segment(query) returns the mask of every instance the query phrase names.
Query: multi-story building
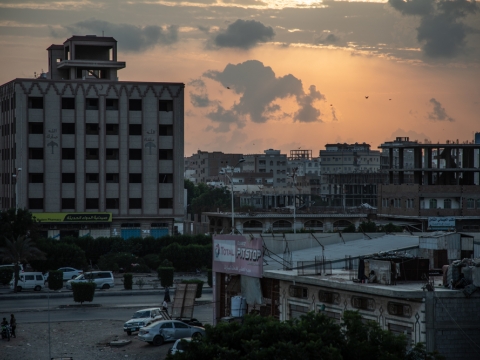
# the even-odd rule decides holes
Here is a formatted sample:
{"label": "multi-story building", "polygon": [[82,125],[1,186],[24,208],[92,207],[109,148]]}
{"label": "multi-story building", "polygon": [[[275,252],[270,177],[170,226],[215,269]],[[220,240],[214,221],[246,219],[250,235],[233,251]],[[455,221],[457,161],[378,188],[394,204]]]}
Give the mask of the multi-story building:
{"label": "multi-story building", "polygon": [[288,159],[288,163],[287,170],[289,174],[293,174],[293,169],[296,169],[296,176],[302,177],[308,175],[312,176],[316,176],[320,175],[320,158],[312,158],[312,150],[290,150],[290,156]]}
{"label": "multi-story building", "polygon": [[[471,142],[438,144],[410,142],[406,137],[405,142],[399,141],[382,144],[380,148],[388,150],[391,160],[396,152],[400,155],[398,167],[392,167],[388,169],[388,183],[378,187],[378,216],[390,219],[407,219],[420,221],[425,229],[438,227],[439,222],[445,224],[445,228],[455,228],[460,231],[480,231],[480,186],[475,183],[475,175],[480,173],[480,165],[475,160],[475,154],[480,148],[480,144],[475,144]],[[406,168],[403,163],[404,153],[408,148],[414,153],[414,163],[413,168]],[[411,178],[404,175],[408,172],[412,173]]]}
{"label": "multi-story building", "polygon": [[219,175],[222,169],[235,167],[239,165],[240,160],[244,156],[241,154],[226,154],[222,152],[210,152],[198,150],[198,152],[187,158],[185,162],[188,170],[194,170],[194,172],[190,175],[195,178],[197,183],[201,182],[206,183],[210,179]]}
{"label": "multi-story building", "polygon": [[376,150],[371,150],[370,145],[365,143],[361,144],[342,144],[339,143],[335,144],[325,144],[325,150],[320,150],[320,156],[322,167],[321,174],[327,174],[352,173],[363,172],[367,173],[372,172],[378,172],[380,169],[380,152]]}
{"label": "multi-story building", "polygon": [[118,81],[117,71],[125,67],[125,62],[117,61],[117,42],[113,37],[73,36],[60,45],[51,45],[48,49],[48,72],[37,78],[17,78],[0,86],[2,138],[0,170],[2,179],[0,188],[1,206],[4,210],[10,207],[28,208],[41,221],[45,235],[56,237],[68,234],[99,236],[160,236],[173,231],[174,219],[183,217],[184,199],[183,178],[184,118],[184,83]]}

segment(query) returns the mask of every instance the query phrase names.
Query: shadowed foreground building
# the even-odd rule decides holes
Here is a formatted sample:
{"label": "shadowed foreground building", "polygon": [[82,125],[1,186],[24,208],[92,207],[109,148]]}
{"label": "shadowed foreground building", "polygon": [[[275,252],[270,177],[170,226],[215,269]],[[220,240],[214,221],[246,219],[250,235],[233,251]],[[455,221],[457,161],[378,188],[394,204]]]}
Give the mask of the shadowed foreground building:
{"label": "shadowed foreground building", "polygon": [[73,36],[60,45],[51,45],[48,49],[48,72],[36,78],[22,79],[18,78],[0,86],[1,114],[1,179],[0,196],[2,209],[14,207],[28,208],[41,221],[45,235],[55,237],[67,235],[116,236],[160,236],[173,231],[174,218],[183,218],[184,83],[118,81],[117,71],[125,67],[125,62],[117,61],[117,42],[113,37]]}

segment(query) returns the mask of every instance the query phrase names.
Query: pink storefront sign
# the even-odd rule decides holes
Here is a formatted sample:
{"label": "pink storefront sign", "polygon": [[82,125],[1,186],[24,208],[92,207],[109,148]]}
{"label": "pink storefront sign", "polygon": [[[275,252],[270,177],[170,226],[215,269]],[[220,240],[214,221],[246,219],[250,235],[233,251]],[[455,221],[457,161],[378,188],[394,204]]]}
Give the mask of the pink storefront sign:
{"label": "pink storefront sign", "polygon": [[223,273],[244,275],[261,278],[263,271],[263,260],[262,247],[263,243],[261,238],[252,238],[241,235],[215,235],[213,238],[213,271]]}

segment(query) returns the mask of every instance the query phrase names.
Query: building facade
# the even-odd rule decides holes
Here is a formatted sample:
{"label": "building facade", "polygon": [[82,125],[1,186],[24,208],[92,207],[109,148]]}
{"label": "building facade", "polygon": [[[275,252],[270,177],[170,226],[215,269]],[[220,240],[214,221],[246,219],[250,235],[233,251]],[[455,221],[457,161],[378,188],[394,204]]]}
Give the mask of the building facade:
{"label": "building facade", "polygon": [[320,150],[321,167],[321,173],[324,174],[353,173],[360,172],[378,172],[380,169],[380,152],[376,150],[371,150],[370,145],[365,143],[361,144],[357,143],[353,144],[325,144],[325,150]]}
{"label": "building facade", "polygon": [[48,48],[49,72],[33,79],[15,79],[0,86],[2,135],[1,147],[2,157],[0,170],[2,177],[0,192],[2,209],[16,207],[29,209],[42,223],[44,232],[53,238],[65,235],[118,236],[160,236],[172,231],[175,218],[183,218],[184,83],[141,82],[117,81],[117,70],[125,67],[125,63],[117,61],[117,41],[112,37],[73,36],[60,45],[53,45]]}
{"label": "building facade", "polygon": [[187,170],[195,180],[194,183],[206,182],[210,181],[221,173],[222,169],[236,167],[243,156],[242,154],[226,154],[222,152],[210,152],[198,150],[197,153],[185,159],[186,172]]}

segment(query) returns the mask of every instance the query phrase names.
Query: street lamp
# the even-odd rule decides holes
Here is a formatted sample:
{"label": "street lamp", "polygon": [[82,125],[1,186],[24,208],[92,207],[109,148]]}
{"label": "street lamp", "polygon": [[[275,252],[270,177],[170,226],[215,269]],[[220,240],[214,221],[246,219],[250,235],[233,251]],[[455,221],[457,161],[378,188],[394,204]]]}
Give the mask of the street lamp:
{"label": "street lamp", "polygon": [[22,171],[22,168],[17,168],[16,171],[16,173],[11,176],[15,179],[15,206],[16,212],[18,209],[18,197],[19,199],[18,192],[18,180],[19,172]]}
{"label": "street lamp", "polygon": [[232,169],[232,177],[228,176],[226,172],[227,171],[222,170],[220,173],[222,176],[222,174],[226,176],[230,181],[231,187],[231,216],[232,230],[231,234],[235,234],[234,217],[234,195],[233,176],[233,172],[236,167],[241,163],[245,161],[246,160],[242,157],[238,162]]}
{"label": "street lamp", "polygon": [[[294,219],[293,226],[294,234],[296,234],[296,195],[294,191],[294,211],[293,216],[294,214]],[[293,180],[293,185],[295,189],[296,187],[296,180],[298,167],[296,167],[292,169],[292,175],[290,176]]]}

